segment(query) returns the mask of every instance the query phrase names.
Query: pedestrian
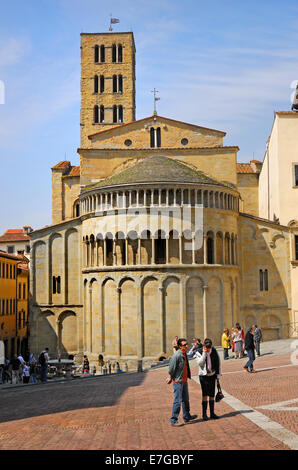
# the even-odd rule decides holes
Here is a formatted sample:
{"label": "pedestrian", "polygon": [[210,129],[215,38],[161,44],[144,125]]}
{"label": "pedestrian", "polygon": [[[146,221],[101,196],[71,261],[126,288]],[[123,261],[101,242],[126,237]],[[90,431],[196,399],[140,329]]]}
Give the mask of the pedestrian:
{"label": "pedestrian", "polygon": [[178,349],[179,349],[177,344],[178,340],[178,336],[175,336],[175,337],[172,342],[173,354],[175,354]]}
{"label": "pedestrian", "polygon": [[23,383],[27,384],[29,383],[30,375],[30,368],[28,364],[29,363],[25,363],[25,365],[23,367]]}
{"label": "pedestrian", "polygon": [[242,342],[242,348],[241,355],[243,358],[245,354],[244,353],[244,343],[245,335],[244,330],[238,322],[237,322],[235,326],[236,326],[237,330],[241,332]]}
{"label": "pedestrian", "polygon": [[198,415],[190,415],[190,408],[187,378],[191,379],[191,374],[187,354],[188,344],[186,339],[181,338],[177,340],[177,346],[178,348],[173,356],[171,357],[169,365],[169,376],[166,380],[167,384],[173,383],[174,398],[172,410],[171,423],[172,426],[180,426],[178,419],[180,413],[181,405],[182,403],[183,419],[186,424],[191,420],[195,419]]}
{"label": "pedestrian", "polygon": [[85,374],[89,373],[90,368],[89,361],[87,355],[84,355],[83,366],[83,373],[87,373]]}
{"label": "pedestrian", "polygon": [[247,352],[248,358],[249,358],[247,362],[244,367],[244,369],[248,372],[253,373],[257,372],[253,369],[253,363],[255,359],[254,344],[253,332],[253,328],[249,327],[245,336],[244,345],[244,347]]}
{"label": "pedestrian", "polygon": [[29,360],[29,364],[30,366],[33,362],[37,362],[36,357],[35,359],[34,353],[30,353]]}
{"label": "pedestrian", "polygon": [[260,343],[262,340],[262,333],[260,329],[261,328],[258,328],[257,324],[254,324],[253,327],[254,339],[254,343],[257,355],[258,356],[260,356]]}
{"label": "pedestrian", "polygon": [[190,350],[188,354],[189,355],[191,351],[196,352],[198,352],[196,351],[202,350],[203,346],[203,344],[202,344],[200,339],[198,338],[193,338],[192,348]]}
{"label": "pedestrian", "polygon": [[35,383],[38,381],[36,380],[37,374],[37,364],[36,360],[34,360],[31,362],[30,369],[30,375],[31,383]]}
{"label": "pedestrian", "polygon": [[243,350],[242,343],[243,345],[242,337],[242,333],[240,329],[234,328],[232,331],[232,335],[234,347],[235,359],[239,358],[240,360],[242,353],[242,348]]}
{"label": "pedestrian", "polygon": [[20,374],[21,364],[16,354],[15,353],[11,361],[11,373],[12,371],[11,379],[11,383],[16,384],[18,384],[20,380]]}
{"label": "pedestrian", "polygon": [[219,378],[221,374],[220,367],[220,359],[217,351],[212,345],[212,340],[208,338],[204,340],[202,353],[196,352],[194,356],[199,366],[199,378],[202,391],[202,415],[204,421],[208,420],[207,412],[208,404],[208,397],[209,397],[210,419],[218,419],[219,417],[215,414],[214,409],[215,386],[216,382],[219,383]]}
{"label": "pedestrian", "polygon": [[230,339],[229,329],[227,328],[225,328],[223,333],[222,336],[222,345],[224,352],[224,360],[230,359],[229,358],[229,352],[228,354],[230,347]]}
{"label": "pedestrian", "polygon": [[41,377],[41,381],[42,383],[46,383],[47,381],[47,374],[49,357],[48,351],[49,353],[49,348],[47,347],[40,353],[39,357],[40,371]]}

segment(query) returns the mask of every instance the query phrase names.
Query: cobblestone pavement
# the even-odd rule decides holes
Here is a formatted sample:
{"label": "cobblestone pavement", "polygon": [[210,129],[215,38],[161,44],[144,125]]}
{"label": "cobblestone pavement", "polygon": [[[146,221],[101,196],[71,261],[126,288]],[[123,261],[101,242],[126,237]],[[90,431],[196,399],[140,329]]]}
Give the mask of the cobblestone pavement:
{"label": "cobblestone pavement", "polygon": [[216,413],[220,416],[219,420],[201,421],[201,389],[196,381],[197,365],[191,360],[191,367],[194,377],[189,383],[191,411],[199,417],[190,423],[177,428],[170,427],[170,419],[173,395],[172,386],[165,383],[168,368],[161,368],[145,373],[131,373],[55,383],[0,389],[0,449],[67,449],[71,450],[80,449],[132,450],[147,449],[154,450],[225,449],[269,450],[298,449],[298,368],[291,363],[290,354],[281,355],[265,355],[255,360],[256,374],[249,374],[243,368],[246,359],[225,361],[222,365],[222,374],[221,382],[226,398],[216,406]]}

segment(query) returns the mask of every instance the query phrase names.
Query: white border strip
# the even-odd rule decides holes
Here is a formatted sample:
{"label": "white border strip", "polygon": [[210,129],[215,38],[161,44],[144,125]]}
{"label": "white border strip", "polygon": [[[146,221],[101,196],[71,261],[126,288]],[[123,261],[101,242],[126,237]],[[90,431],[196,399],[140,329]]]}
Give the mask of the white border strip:
{"label": "white border strip", "polygon": [[[276,439],[287,445],[290,449],[294,450],[298,450],[298,436],[294,433],[286,429],[278,423],[272,420],[260,412],[250,407],[228,393],[222,389],[224,396],[224,402],[231,406],[234,410],[238,411],[255,424]],[[192,377],[198,384],[199,382],[199,377]]]}

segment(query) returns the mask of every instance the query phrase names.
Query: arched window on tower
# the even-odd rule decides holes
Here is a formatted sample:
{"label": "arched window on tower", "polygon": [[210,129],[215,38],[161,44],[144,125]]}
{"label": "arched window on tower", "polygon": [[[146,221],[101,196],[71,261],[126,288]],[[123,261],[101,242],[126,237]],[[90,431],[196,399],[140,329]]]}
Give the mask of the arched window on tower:
{"label": "arched window on tower", "polygon": [[121,104],[118,108],[118,122],[122,123],[123,121],[123,108]]}
{"label": "arched window on tower", "polygon": [[99,62],[99,46],[97,45],[95,45],[94,50],[94,62],[97,63]]}
{"label": "arched window on tower", "polygon": [[116,55],[117,53],[116,46],[114,43],[112,46],[112,62],[115,63],[116,61]]}
{"label": "arched window on tower", "polygon": [[101,62],[105,62],[105,46],[103,45],[101,45],[100,50],[100,56]]}
{"label": "arched window on tower", "polygon": [[113,93],[116,93],[117,91],[117,76],[115,75],[113,75]]}
{"label": "arched window on tower", "polygon": [[113,123],[117,123],[117,107],[115,104],[113,107]]}
{"label": "arched window on tower", "polygon": [[122,63],[123,59],[123,48],[121,44],[119,45],[118,46],[118,62]]}
{"label": "arched window on tower", "polygon": [[100,122],[103,123],[105,118],[104,115],[104,107],[102,104],[100,107]]}
{"label": "arched window on tower", "polygon": [[123,79],[122,75],[119,75],[118,80],[118,92],[121,93],[123,92]]}
{"label": "arched window on tower", "polygon": [[98,77],[96,74],[94,77],[94,93],[98,93]]}
{"label": "arched window on tower", "polygon": [[97,105],[95,105],[94,108],[94,123],[98,123],[99,121],[99,109]]}
{"label": "arched window on tower", "polygon": [[103,75],[101,75],[100,78],[100,93],[103,93],[104,91],[105,85],[104,80],[105,80]]}

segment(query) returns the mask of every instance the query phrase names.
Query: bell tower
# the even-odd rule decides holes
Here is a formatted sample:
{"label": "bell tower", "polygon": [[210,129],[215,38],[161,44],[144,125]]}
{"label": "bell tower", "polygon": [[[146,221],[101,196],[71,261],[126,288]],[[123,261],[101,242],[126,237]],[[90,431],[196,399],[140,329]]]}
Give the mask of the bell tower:
{"label": "bell tower", "polygon": [[112,32],[108,33],[81,33],[81,112],[80,116],[81,136],[81,149],[90,147],[89,135],[105,129],[135,120],[135,46],[134,37],[132,32],[117,33]]}

